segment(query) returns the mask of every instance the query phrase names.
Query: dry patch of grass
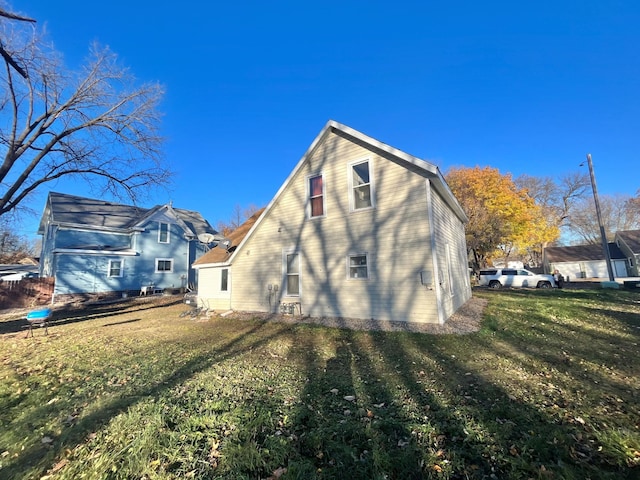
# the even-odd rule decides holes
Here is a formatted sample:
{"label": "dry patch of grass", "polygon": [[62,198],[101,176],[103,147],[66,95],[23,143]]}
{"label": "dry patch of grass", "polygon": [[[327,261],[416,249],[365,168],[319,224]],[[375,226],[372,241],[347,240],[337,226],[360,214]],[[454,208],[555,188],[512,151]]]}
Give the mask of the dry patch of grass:
{"label": "dry patch of grass", "polygon": [[602,479],[637,478],[640,466],[640,361],[637,356],[640,333],[640,299],[636,292],[577,290],[573,291],[479,291],[474,293],[488,301],[481,330],[467,335],[433,335],[410,332],[357,331],[319,326],[213,317],[204,322],[178,317],[184,305],[130,302],[59,313],[47,337],[38,329],[30,339],[11,318],[0,322],[0,478],[141,478],[302,479],[513,478]]}

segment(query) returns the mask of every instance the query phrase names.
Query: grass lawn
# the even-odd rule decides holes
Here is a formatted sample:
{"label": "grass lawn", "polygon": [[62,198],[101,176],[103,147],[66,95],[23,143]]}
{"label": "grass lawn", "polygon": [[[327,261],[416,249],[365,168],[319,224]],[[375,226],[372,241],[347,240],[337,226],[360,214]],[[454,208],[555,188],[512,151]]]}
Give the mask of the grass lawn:
{"label": "grass lawn", "polygon": [[214,317],[204,322],[178,316],[186,307],[134,301],[57,314],[48,336],[36,328],[34,338],[25,338],[24,321],[0,321],[0,479],[46,478],[65,479],[161,479],[168,478],[255,479],[609,479],[640,478],[640,296],[637,292],[605,290],[478,290],[473,293],[489,300],[480,332],[467,335],[432,335],[402,332],[361,332],[322,327]]}

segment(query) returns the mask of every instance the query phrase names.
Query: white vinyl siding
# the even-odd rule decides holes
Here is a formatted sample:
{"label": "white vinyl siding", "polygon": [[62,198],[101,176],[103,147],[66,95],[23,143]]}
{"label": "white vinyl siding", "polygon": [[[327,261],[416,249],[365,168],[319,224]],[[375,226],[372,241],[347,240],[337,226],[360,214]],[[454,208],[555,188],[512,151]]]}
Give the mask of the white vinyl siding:
{"label": "white vinyl siding", "polygon": [[[232,287],[233,275],[230,268],[224,267],[225,268],[216,267],[212,268],[202,268],[198,270],[198,298],[202,300],[213,310],[225,311],[230,309],[230,294]],[[223,283],[222,277],[224,269],[227,271],[227,291],[222,291]]]}
{"label": "white vinyl siding", "polygon": [[[253,235],[234,259],[232,309],[258,311],[269,311],[271,307],[268,284],[280,285],[276,301],[286,302],[286,287],[283,272],[283,250],[294,244],[300,246],[300,300],[304,315],[361,318],[438,323],[438,314],[435,290],[422,287],[420,277],[420,271],[433,271],[425,178],[386,158],[374,155],[360,146],[336,135],[329,135],[325,142],[321,143],[278,198]],[[351,186],[347,173],[352,163],[358,163],[368,158],[371,178],[375,184],[375,209],[364,209],[356,215],[350,213]],[[326,214],[322,222],[309,222],[307,211],[300,209],[300,200],[308,197],[308,177],[322,170],[326,185],[325,206]],[[368,251],[368,281],[353,281],[345,272],[348,254]]]}

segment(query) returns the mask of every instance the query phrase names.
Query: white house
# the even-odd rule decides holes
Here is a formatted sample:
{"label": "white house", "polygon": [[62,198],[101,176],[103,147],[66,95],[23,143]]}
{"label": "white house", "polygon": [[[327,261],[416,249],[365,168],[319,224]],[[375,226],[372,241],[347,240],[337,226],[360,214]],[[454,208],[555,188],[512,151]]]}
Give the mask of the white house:
{"label": "white house", "polygon": [[335,317],[434,323],[443,323],[471,297],[464,227],[467,218],[437,167],[334,121],[328,121],[268,205],[229,237],[228,248],[214,248],[193,264],[199,275],[199,297],[217,310],[276,312],[282,309],[316,317]]}

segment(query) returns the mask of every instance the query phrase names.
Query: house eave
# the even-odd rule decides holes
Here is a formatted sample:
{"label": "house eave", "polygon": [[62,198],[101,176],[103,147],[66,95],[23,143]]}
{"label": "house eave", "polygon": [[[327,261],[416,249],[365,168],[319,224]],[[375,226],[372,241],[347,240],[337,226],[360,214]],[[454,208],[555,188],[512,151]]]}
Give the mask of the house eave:
{"label": "house eave", "polygon": [[101,255],[124,256],[137,256],[138,252],[131,250],[106,250],[102,249],[70,248],[55,248],[52,253],[55,254],[73,254],[96,255]]}
{"label": "house eave", "polygon": [[122,234],[126,235],[137,232],[141,232],[146,229],[139,227],[123,228],[107,227],[103,226],[82,224],[62,222],[51,222],[50,225],[52,226],[56,226],[60,229],[81,230],[100,231],[104,231],[109,233]]}
{"label": "house eave", "polygon": [[192,268],[196,269],[197,270],[203,268],[214,268],[231,267],[231,262],[219,262],[217,263],[210,263],[196,264],[192,264]]}

